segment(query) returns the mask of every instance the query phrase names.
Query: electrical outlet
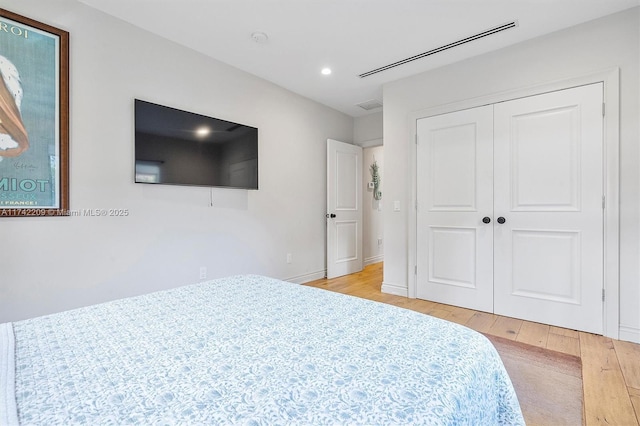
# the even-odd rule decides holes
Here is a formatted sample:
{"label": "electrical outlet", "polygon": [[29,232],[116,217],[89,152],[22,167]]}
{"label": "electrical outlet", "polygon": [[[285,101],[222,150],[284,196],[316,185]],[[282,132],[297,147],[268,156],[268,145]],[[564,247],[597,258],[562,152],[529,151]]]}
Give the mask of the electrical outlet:
{"label": "electrical outlet", "polygon": [[207,278],[207,268],[203,266],[201,268],[200,266],[199,278],[202,280]]}
{"label": "electrical outlet", "polygon": [[287,253],[286,260],[287,264],[291,264],[292,262],[292,257],[291,253]]}

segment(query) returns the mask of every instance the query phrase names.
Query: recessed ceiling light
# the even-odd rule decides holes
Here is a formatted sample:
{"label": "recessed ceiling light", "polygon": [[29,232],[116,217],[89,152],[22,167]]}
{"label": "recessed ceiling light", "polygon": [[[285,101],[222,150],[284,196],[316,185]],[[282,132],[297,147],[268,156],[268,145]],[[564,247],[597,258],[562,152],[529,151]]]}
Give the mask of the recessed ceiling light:
{"label": "recessed ceiling light", "polygon": [[268,36],[266,33],[262,32],[255,32],[251,34],[251,39],[252,37],[253,41],[259,44],[266,43],[268,40]]}
{"label": "recessed ceiling light", "polygon": [[326,67],[322,69],[321,72],[324,75],[329,75],[333,72],[332,71],[330,68]]}
{"label": "recessed ceiling light", "polygon": [[196,128],[195,134],[200,137],[204,137],[210,134],[211,130],[207,127],[201,127],[197,129]]}

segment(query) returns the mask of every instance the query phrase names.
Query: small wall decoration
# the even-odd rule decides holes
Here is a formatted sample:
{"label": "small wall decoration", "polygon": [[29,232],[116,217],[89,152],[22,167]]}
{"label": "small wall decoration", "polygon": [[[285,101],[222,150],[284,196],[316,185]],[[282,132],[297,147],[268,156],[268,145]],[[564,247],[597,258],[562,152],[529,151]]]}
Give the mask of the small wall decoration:
{"label": "small wall decoration", "polygon": [[377,162],[374,158],[374,160],[370,167],[371,177],[372,175],[372,181],[374,186],[373,191],[373,195],[375,200],[381,200],[382,196],[382,193],[379,189],[380,182],[379,169],[377,163]]}
{"label": "small wall decoration", "polygon": [[69,68],[68,52],[69,34],[64,31],[0,8],[0,217],[35,216],[68,216],[68,182],[69,96],[68,92]]}

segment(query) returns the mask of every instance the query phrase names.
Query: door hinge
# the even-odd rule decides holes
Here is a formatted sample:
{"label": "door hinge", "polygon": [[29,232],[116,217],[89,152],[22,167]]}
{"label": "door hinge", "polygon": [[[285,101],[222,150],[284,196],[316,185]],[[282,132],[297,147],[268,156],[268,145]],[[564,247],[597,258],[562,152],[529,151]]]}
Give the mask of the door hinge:
{"label": "door hinge", "polygon": [[417,275],[417,265],[414,265],[414,275]]}
{"label": "door hinge", "polygon": [[602,289],[602,300],[604,303],[605,299],[605,289]]}
{"label": "door hinge", "polygon": [[416,132],[415,136],[414,141],[417,146],[418,144],[418,135]]}
{"label": "door hinge", "polygon": [[603,101],[602,106],[602,115],[604,118],[605,114],[605,104]]}
{"label": "door hinge", "polygon": [[602,197],[602,208],[604,211],[606,204],[606,199],[604,195]]}
{"label": "door hinge", "polygon": [[418,200],[416,200],[415,203],[415,209],[417,213],[418,210]]}

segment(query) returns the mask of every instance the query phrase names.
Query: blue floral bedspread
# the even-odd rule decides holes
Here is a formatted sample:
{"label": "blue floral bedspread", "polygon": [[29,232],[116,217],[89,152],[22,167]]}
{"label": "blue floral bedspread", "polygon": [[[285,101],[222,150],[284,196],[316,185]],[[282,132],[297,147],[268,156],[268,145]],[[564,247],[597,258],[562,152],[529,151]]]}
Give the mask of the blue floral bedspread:
{"label": "blue floral bedspread", "polygon": [[515,392],[496,350],[484,336],[465,327],[405,309],[318,289],[258,276],[237,276],[139,296],[0,326],[0,386],[0,422],[32,425],[79,424],[166,424],[321,425],[328,424],[373,425],[392,424],[465,425],[524,424]]}

